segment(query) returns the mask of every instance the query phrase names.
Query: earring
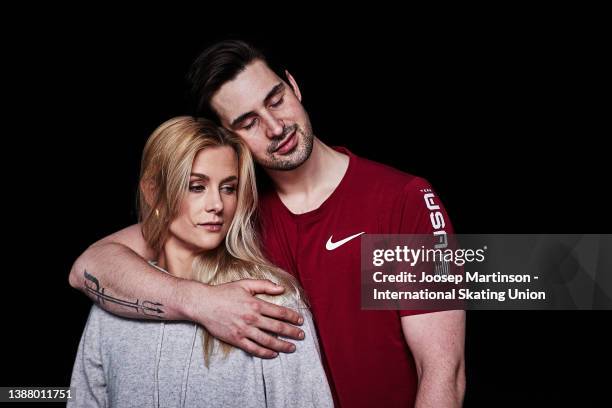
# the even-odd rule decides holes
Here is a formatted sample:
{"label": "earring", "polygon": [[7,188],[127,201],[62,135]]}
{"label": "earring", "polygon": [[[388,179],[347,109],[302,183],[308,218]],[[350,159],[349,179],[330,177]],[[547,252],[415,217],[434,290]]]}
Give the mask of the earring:
{"label": "earring", "polygon": [[159,209],[155,209],[155,214],[158,219],[159,217]]}

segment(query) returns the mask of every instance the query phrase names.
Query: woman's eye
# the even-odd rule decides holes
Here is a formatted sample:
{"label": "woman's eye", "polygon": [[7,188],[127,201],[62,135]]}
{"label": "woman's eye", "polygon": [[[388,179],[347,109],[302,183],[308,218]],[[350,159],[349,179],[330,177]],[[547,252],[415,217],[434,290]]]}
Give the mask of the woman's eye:
{"label": "woman's eye", "polygon": [[221,187],[221,189],[222,191],[228,194],[231,194],[235,192],[236,191],[236,187],[234,186],[225,186]]}
{"label": "woman's eye", "polygon": [[197,193],[202,192],[206,189],[205,188],[203,185],[192,185],[189,187],[189,191]]}

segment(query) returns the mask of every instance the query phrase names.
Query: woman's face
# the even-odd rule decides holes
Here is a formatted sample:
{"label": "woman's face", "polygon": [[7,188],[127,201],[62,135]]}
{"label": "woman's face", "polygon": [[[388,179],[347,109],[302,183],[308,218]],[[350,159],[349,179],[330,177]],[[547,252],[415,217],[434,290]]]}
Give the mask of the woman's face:
{"label": "woman's face", "polygon": [[199,151],[194,160],[191,171],[188,191],[181,204],[179,213],[169,226],[170,240],[177,240],[181,245],[199,253],[216,248],[223,242],[233,218],[237,204],[238,166],[237,154],[230,146],[220,146],[207,148]]}

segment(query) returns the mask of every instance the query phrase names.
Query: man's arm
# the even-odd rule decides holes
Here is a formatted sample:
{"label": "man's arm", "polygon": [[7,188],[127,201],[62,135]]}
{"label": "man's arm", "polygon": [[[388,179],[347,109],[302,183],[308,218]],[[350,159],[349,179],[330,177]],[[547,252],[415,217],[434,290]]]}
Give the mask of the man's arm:
{"label": "man's arm", "polygon": [[418,374],[418,388],[415,408],[434,407],[458,407],[462,406],[465,389],[465,368],[464,353],[465,331],[465,311],[446,311],[401,317],[402,325],[405,338],[413,354]]}
{"label": "man's arm", "polygon": [[150,259],[153,255],[147,247],[138,225],[134,225],[107,237],[89,247],[75,262],[70,272],[69,281],[71,286],[82,291],[107,311],[124,317],[135,318],[175,320],[189,320],[203,325],[213,336],[259,357],[268,358],[276,356],[276,351],[293,352],[296,346],[265,332],[271,332],[286,337],[299,339],[303,337],[303,331],[287,323],[302,324],[302,317],[293,310],[266,302],[253,296],[258,293],[281,294],[284,288],[266,280],[244,280],[216,286],[211,286],[161,273],[149,264],[143,257]]}

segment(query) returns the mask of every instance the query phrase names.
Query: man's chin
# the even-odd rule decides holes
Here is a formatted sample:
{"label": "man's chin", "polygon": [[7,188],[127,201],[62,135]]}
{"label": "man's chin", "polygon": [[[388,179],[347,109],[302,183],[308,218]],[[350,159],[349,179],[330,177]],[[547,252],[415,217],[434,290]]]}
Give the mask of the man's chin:
{"label": "man's chin", "polygon": [[309,143],[308,140],[300,140],[300,144],[290,153],[285,155],[277,155],[273,153],[271,157],[266,158],[266,162],[259,161],[259,164],[266,169],[280,171],[289,171],[294,170],[300,167],[308,160],[312,153],[313,147],[312,142]]}
{"label": "man's chin", "polygon": [[309,156],[302,151],[294,151],[290,156],[274,157],[269,159],[264,163],[259,162],[263,167],[270,170],[283,171],[289,171],[294,170],[298,168],[306,162]]}

